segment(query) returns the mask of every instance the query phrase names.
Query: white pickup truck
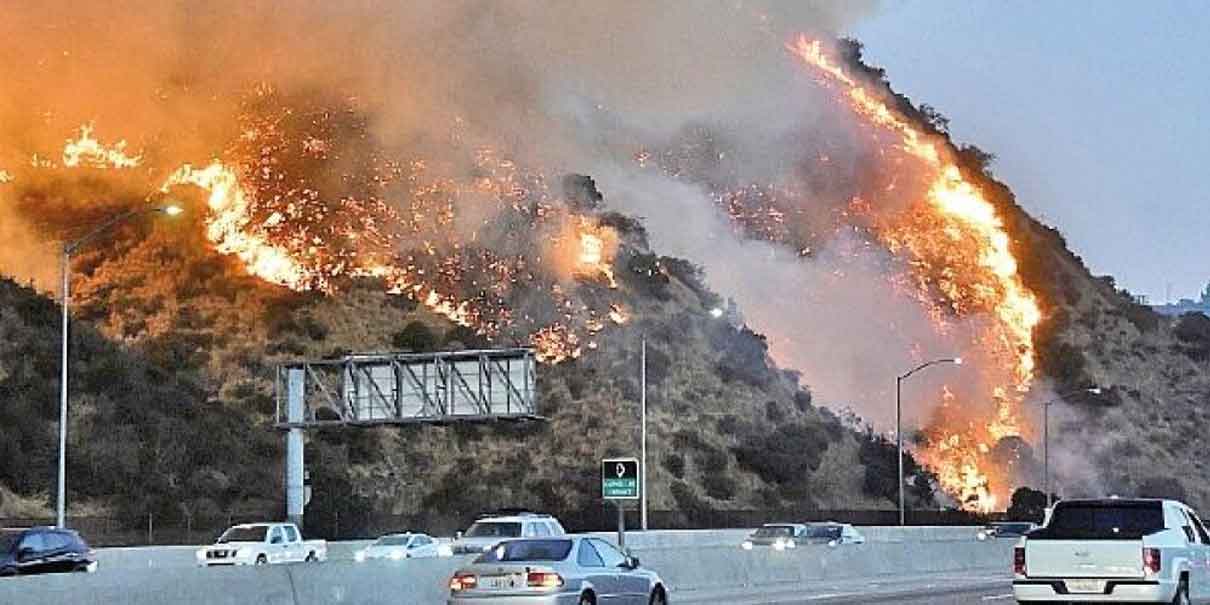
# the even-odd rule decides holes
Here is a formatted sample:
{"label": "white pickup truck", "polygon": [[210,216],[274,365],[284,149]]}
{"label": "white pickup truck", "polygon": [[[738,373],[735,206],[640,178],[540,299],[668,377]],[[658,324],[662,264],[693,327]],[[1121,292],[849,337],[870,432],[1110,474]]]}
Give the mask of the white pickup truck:
{"label": "white pickup truck", "polygon": [[293,523],[258,523],[236,525],[225,531],[214,544],[200,548],[195,555],[199,566],[254,565],[324,561],[327,557],[327,545],[325,540],[303,540],[300,531]]}
{"label": "white pickup truck", "polygon": [[1014,550],[1014,594],[1018,602],[1116,602],[1185,604],[1210,602],[1210,535],[1194,511],[1180,502],[1167,500],[1110,498],[1106,499],[1061,501],[1054,508],[1046,524],[1022,538]]}

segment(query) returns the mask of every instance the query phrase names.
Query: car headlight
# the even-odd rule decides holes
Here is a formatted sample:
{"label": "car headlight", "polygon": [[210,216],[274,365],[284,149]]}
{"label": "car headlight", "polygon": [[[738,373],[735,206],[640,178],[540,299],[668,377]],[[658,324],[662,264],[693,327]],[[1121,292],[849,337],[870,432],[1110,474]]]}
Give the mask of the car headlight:
{"label": "car headlight", "polygon": [[776,550],[783,550],[785,547],[785,542],[781,539],[777,539],[773,544],[773,548]]}
{"label": "car headlight", "polygon": [[792,539],[788,539],[785,544],[787,548],[795,548],[796,546],[796,542]]}
{"label": "car headlight", "polygon": [[977,535],[977,539],[981,541],[987,540],[989,536],[987,532],[985,531],[980,531]]}
{"label": "car headlight", "polygon": [[752,550],[753,548],[753,543],[750,541],[745,541],[741,544],[741,548],[745,550]]}
{"label": "car headlight", "polygon": [[198,549],[195,554],[197,561],[201,562],[206,559],[206,549]]}
{"label": "car headlight", "polygon": [[389,558],[393,560],[400,560],[404,558],[404,553],[400,551],[396,550],[389,553]]}
{"label": "car headlight", "polygon": [[359,563],[365,561],[367,557],[367,554],[365,550],[357,550],[354,555],[354,560]]}

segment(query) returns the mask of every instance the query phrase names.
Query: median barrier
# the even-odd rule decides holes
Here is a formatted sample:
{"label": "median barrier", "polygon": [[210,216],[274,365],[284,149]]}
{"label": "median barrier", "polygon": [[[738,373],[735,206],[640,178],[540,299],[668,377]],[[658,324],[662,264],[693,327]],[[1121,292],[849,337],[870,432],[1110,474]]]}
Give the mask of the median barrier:
{"label": "median barrier", "polygon": [[[329,562],[278,566],[198,568],[192,556],[196,547],[159,547],[140,549],[101,549],[98,573],[55,575],[0,580],[0,603],[83,604],[121,603],[133,605],[196,604],[319,605],[323,604],[380,605],[441,604],[447,595],[446,583],[453,571],[471,557],[354,562],[351,555],[367,542],[331,542]],[[1008,570],[1013,540],[953,540],[951,532],[920,532],[922,539],[875,541],[860,545],[804,545],[780,551],[769,548],[742,550],[739,545],[746,530],[720,532],[655,532],[627,534],[627,543],[645,566],[659,572],[672,592],[686,595],[724,589],[743,589],[754,595],[832,581],[862,580],[877,577]],[[879,538],[911,536],[911,532],[896,528],[899,533],[884,533]],[[612,541],[615,534],[598,534]]]}

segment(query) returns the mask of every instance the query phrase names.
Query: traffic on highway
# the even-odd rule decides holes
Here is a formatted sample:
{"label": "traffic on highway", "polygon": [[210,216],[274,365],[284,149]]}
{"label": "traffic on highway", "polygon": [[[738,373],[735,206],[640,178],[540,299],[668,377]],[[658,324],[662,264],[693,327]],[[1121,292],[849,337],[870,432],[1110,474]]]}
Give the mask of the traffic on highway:
{"label": "traffic on highway", "polygon": [[[1012,600],[1023,603],[1193,603],[1210,601],[1210,536],[1195,510],[1177,501],[1123,498],[1059,500],[1041,525],[1001,521],[984,526],[930,527],[859,527],[833,522],[769,523],[753,530],[630,531],[625,538],[632,547],[622,548],[613,534],[567,534],[558,519],[546,514],[515,510],[481,515],[466,530],[445,538],[417,531],[395,532],[361,544],[307,540],[293,523],[253,523],[233,525],[212,544],[194,549],[195,569],[213,575],[227,569],[282,566],[313,577],[336,572],[335,582],[373,582],[385,573],[409,586],[403,594],[425,593],[402,602],[493,605],[520,604],[672,603],[919,602],[955,603]],[[65,577],[46,597],[87,594],[101,583],[158,568],[175,575],[189,568],[175,563],[174,547],[94,550],[74,531],[51,528],[5,529],[0,535],[0,576]],[[12,588],[37,591],[50,586],[9,578],[0,584],[0,597]],[[137,602],[139,586],[125,585],[120,592]],[[322,595],[300,595],[301,602],[322,602]],[[865,578],[859,588],[843,578]],[[366,603],[388,602],[367,596]],[[186,581],[205,583],[204,575]]]}

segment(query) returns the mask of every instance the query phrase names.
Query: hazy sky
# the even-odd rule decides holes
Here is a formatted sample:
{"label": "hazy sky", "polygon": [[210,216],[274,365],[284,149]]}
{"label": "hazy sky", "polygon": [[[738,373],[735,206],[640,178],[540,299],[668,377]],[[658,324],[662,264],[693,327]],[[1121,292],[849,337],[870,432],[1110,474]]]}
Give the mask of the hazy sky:
{"label": "hazy sky", "polygon": [[1195,295],[1210,277],[1210,2],[1016,2],[911,0],[890,3],[851,32],[865,43],[869,62],[887,67],[892,84],[916,102],[931,104],[951,119],[951,130],[958,141],[974,143],[998,157],[993,171],[1015,191],[1020,202],[1037,217],[1060,230],[1095,273],[1115,275],[1120,285],[1161,302],[1170,283],[1174,298]]}

